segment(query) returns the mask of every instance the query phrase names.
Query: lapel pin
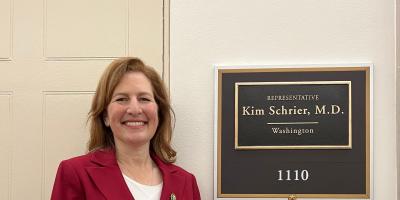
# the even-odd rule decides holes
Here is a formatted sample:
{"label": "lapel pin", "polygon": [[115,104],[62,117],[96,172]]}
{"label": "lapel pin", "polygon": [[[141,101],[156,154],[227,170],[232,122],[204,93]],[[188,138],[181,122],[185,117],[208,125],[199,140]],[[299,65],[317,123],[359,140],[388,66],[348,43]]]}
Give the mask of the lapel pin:
{"label": "lapel pin", "polygon": [[176,200],[176,197],[174,193],[171,193],[170,198],[170,200]]}

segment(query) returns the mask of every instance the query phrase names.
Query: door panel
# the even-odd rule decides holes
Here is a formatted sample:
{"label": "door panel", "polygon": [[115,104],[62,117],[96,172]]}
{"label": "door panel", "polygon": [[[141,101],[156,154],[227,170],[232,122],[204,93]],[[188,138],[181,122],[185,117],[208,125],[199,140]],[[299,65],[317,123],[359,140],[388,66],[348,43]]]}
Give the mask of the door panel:
{"label": "door panel", "polygon": [[12,153],[11,155],[12,143],[11,125],[12,117],[12,93],[8,92],[0,92],[0,111],[2,111],[0,117],[0,128],[1,126],[0,133],[1,137],[0,142],[0,163],[3,163],[0,166],[0,199],[9,199],[10,193],[11,173],[11,169]]}
{"label": "door panel", "polygon": [[[93,96],[93,92],[83,92],[65,91],[63,92],[43,92],[43,99],[44,104],[43,111],[43,134],[42,132],[44,147],[44,182],[45,189],[44,194],[46,195],[45,199],[50,199],[50,196],[55,174],[59,163],[60,158],[68,158],[76,155],[77,152],[85,152],[85,145],[89,137],[88,128],[86,125],[87,113],[91,100]],[[56,141],[63,141],[61,142],[54,142]]]}
{"label": "door panel", "polygon": [[1,29],[0,34],[0,60],[9,59],[11,51],[11,15],[12,13],[11,0],[3,0],[1,1],[0,2],[0,25]]}
{"label": "door panel", "polygon": [[83,0],[45,0],[44,30],[45,56],[51,58],[86,58],[117,57],[127,55],[128,40],[129,14],[128,0]]}

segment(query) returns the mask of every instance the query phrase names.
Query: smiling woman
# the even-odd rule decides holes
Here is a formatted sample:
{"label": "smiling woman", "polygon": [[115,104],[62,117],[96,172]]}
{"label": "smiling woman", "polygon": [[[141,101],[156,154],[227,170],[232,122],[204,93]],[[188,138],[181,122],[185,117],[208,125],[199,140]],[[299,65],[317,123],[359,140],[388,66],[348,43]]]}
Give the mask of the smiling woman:
{"label": "smiling woman", "polygon": [[144,145],[146,149],[149,149],[150,140],[155,134],[158,124],[158,111],[157,104],[154,97],[152,86],[148,78],[141,72],[129,72],[124,75],[115,89],[112,96],[111,102],[108,104],[106,112],[104,115],[104,120],[107,127],[110,127],[114,135],[114,142],[117,143],[120,148],[140,147]]}
{"label": "smiling woman", "polygon": [[198,200],[200,196],[195,177],[183,169],[172,164],[176,158],[176,153],[171,146],[172,124],[172,112],[168,96],[164,85],[159,75],[152,68],[147,66],[140,60],[136,58],[121,58],[111,63],[104,73],[99,82],[89,115],[90,129],[90,139],[88,143],[88,154],[61,162],[57,174],[51,199],[56,200],[83,199],[130,199],[143,200],[173,199]]}

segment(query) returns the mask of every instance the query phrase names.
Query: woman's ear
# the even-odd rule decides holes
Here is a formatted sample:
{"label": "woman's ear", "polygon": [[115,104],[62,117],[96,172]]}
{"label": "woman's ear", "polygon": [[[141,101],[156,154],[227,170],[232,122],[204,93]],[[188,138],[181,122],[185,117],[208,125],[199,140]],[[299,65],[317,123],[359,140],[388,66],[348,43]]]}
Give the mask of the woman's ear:
{"label": "woman's ear", "polygon": [[104,113],[103,116],[103,120],[106,127],[109,127],[110,125],[110,123],[108,117],[106,113]]}

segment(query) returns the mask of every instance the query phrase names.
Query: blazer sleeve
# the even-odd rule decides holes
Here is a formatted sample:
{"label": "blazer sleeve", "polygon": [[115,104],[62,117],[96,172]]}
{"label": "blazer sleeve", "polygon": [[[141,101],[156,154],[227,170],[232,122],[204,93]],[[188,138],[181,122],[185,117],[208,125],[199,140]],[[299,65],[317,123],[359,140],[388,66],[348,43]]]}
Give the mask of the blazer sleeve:
{"label": "blazer sleeve", "polygon": [[66,161],[62,161],[59,166],[56,176],[51,197],[51,200],[83,200],[85,199],[83,190],[77,174],[74,168]]}
{"label": "blazer sleeve", "polygon": [[196,179],[194,175],[190,175],[192,176],[192,186],[193,196],[193,200],[201,200],[201,198],[199,190]]}

